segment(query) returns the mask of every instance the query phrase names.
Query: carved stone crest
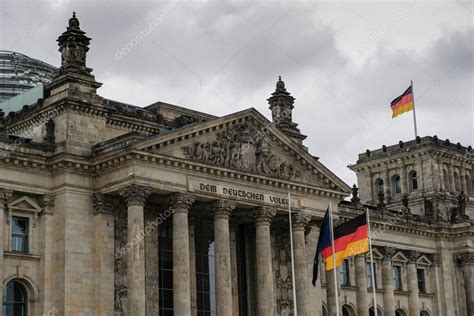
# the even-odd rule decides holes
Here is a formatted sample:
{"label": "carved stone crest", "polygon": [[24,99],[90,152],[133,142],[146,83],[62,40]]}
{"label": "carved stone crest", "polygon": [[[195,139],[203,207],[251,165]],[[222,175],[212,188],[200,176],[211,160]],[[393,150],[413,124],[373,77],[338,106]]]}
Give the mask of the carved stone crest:
{"label": "carved stone crest", "polygon": [[266,131],[263,129],[260,131],[246,122],[242,122],[222,132],[218,132],[214,141],[203,143],[197,141],[192,144],[181,148],[186,158],[217,166],[225,167],[263,174],[288,180],[292,180],[300,178],[301,174],[291,163],[284,161],[274,153],[272,151],[269,142],[265,139]]}

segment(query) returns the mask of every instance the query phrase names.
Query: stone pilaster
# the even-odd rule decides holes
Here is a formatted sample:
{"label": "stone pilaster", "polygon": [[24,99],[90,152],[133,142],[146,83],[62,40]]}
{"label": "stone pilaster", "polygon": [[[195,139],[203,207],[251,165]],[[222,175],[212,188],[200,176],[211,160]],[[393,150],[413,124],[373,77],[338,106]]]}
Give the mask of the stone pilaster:
{"label": "stone pilaster", "polygon": [[453,165],[451,161],[448,165],[448,169],[449,185],[449,190],[450,192],[454,192],[456,191],[455,188],[454,171]]}
{"label": "stone pilaster", "polygon": [[[42,254],[45,254],[43,259],[41,262],[41,269],[42,277],[41,281],[43,285],[43,292],[44,298],[41,310],[46,311],[54,309],[54,305],[51,299],[54,288],[54,284],[52,284],[50,275],[53,274],[54,264],[54,257],[46,254],[53,254],[53,239],[54,227],[53,220],[55,195],[43,195],[40,199],[40,206],[42,207],[41,216],[41,234],[40,232],[41,240],[41,244],[40,248]],[[113,268],[112,273],[113,275]]]}
{"label": "stone pilaster", "polygon": [[357,255],[355,258],[355,274],[357,290],[357,298],[358,316],[369,316],[368,296],[367,283],[367,279],[366,262],[365,255]]}
{"label": "stone pilaster", "polygon": [[293,228],[294,257],[295,271],[295,281],[296,291],[297,309],[298,315],[310,315],[309,299],[308,292],[308,281],[306,257],[305,232],[305,228],[311,217],[301,213],[295,213],[292,220]]}
{"label": "stone pilaster", "polygon": [[125,200],[127,204],[127,241],[129,245],[130,252],[127,257],[127,271],[128,293],[128,310],[129,314],[140,316],[146,314],[146,294],[145,271],[145,260],[144,221],[144,206],[146,199],[151,193],[151,188],[133,184],[123,188],[118,192]]}
{"label": "stone pilaster", "polygon": [[391,195],[391,182],[390,180],[388,167],[385,163],[384,168],[383,174],[384,188],[384,193],[387,200],[388,201],[390,201]]}
{"label": "stone pilaster", "polygon": [[213,204],[214,220],[215,259],[216,277],[216,292],[217,314],[225,316],[232,316],[232,279],[230,251],[229,217],[232,211],[236,207],[236,203],[229,200],[218,200]]}
{"label": "stone pilaster", "polygon": [[257,315],[262,316],[270,316],[274,315],[274,308],[275,304],[274,295],[274,289],[272,265],[272,255],[271,242],[270,227],[272,218],[276,215],[275,209],[268,207],[260,207],[255,214],[256,240],[257,285]]}
{"label": "stone pilaster", "polygon": [[439,259],[440,261],[439,256],[435,254],[432,258],[432,264],[431,268],[432,272],[430,274],[430,279],[434,294],[433,301],[433,314],[436,315],[440,315],[442,310],[441,307],[440,295],[444,295],[441,293],[440,278],[440,271],[439,266],[440,264]]}
{"label": "stone pilaster", "polygon": [[[308,280],[308,287],[309,289],[308,294],[310,298],[310,309],[314,316],[321,316],[322,312],[321,308],[322,304],[321,283],[322,276],[319,272],[315,286],[312,285],[312,278],[314,259],[314,250],[316,249],[319,233],[319,228],[314,223],[310,223],[311,229],[307,237],[307,247],[308,251],[306,253],[307,257],[306,262],[307,262]],[[321,267],[321,261],[319,267]]]}
{"label": "stone pilaster", "polygon": [[395,248],[390,247],[386,247],[384,252],[384,256],[382,262],[382,281],[384,292],[383,299],[385,314],[385,316],[395,316],[395,301],[393,283],[392,262],[392,258],[396,251]]}
{"label": "stone pilaster", "polygon": [[189,208],[195,200],[195,196],[185,193],[173,193],[170,207],[173,213],[173,229],[172,233],[173,237],[173,295],[174,315],[191,315],[191,302],[190,277],[190,265],[188,219]]}
{"label": "stone pilaster", "polygon": [[145,211],[145,255],[146,277],[146,307],[147,315],[159,315],[159,269],[158,271],[159,263],[159,228],[160,230],[158,219],[161,219],[159,212],[155,208],[155,210],[150,209]]}
{"label": "stone pilaster", "polygon": [[462,270],[463,279],[464,283],[464,290],[466,302],[466,307],[467,315],[473,315],[474,311],[474,253],[464,253],[460,255],[457,258]]}
{"label": "stone pilaster", "polygon": [[230,233],[230,247],[231,269],[232,291],[232,305],[233,315],[239,315],[239,303],[238,280],[238,275],[237,252],[237,233],[236,231],[238,227],[237,224],[231,221],[229,225]]}
{"label": "stone pilaster", "polygon": [[410,292],[409,299],[409,315],[418,315],[420,311],[419,295],[418,282],[417,271],[416,260],[420,257],[420,253],[416,251],[409,251],[409,260],[407,264],[407,277],[408,291]]}
{"label": "stone pilaster", "polygon": [[[95,276],[94,280],[96,304],[96,309],[99,314],[107,315],[113,313],[114,303],[114,219],[110,203],[105,195],[97,193],[93,195],[94,227],[94,252]],[[52,231],[47,234],[52,234]],[[49,217],[49,215],[44,216]]]}
{"label": "stone pilaster", "polygon": [[3,285],[4,275],[4,241],[5,235],[4,237],[5,232],[4,230],[6,226],[6,217],[5,219],[6,213],[8,200],[11,198],[13,191],[8,189],[0,188],[0,288],[3,294],[3,288],[2,290]]}

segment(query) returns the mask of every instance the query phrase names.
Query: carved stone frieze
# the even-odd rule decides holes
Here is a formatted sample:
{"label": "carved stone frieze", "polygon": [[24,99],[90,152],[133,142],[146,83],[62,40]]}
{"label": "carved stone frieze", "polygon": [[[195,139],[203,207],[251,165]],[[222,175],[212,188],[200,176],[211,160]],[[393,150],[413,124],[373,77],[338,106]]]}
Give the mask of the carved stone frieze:
{"label": "carved stone frieze", "polygon": [[296,169],[293,164],[283,160],[275,153],[271,150],[270,145],[265,136],[268,132],[266,129],[258,130],[246,122],[235,125],[226,130],[218,132],[214,141],[202,143],[197,141],[190,145],[181,147],[186,158],[217,166],[227,167],[240,170],[257,173],[289,180],[293,180],[301,178],[301,172]]}
{"label": "carved stone frieze", "polygon": [[41,214],[45,214],[52,215],[54,212],[55,196],[52,194],[48,194],[41,196],[39,200],[39,203],[42,208],[42,210]]}

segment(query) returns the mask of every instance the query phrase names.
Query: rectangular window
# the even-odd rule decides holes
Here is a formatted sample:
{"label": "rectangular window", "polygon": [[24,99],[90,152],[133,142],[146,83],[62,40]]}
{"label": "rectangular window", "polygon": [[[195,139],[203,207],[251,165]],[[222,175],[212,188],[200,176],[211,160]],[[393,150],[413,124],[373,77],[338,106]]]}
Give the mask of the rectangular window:
{"label": "rectangular window", "polygon": [[[373,274],[372,269],[372,267],[370,263],[367,263],[367,280],[368,288],[372,289],[373,287],[373,281],[375,281],[375,285],[376,283],[377,285],[376,274]],[[374,270],[376,270],[376,265],[374,262]],[[372,278],[372,276],[374,276],[374,280]]]}
{"label": "rectangular window", "polygon": [[402,291],[402,287],[401,272],[401,267],[399,266],[393,266],[392,268],[393,278],[393,282],[394,290],[398,291]]}
{"label": "rectangular window", "polygon": [[28,251],[28,219],[19,217],[12,217],[12,226],[11,243],[12,251],[18,252],[22,252],[27,253]]}
{"label": "rectangular window", "polygon": [[173,262],[172,239],[172,219],[167,219],[161,224],[158,231],[159,235],[158,248],[159,246],[159,263],[158,267],[159,271],[159,316],[173,316]]}
{"label": "rectangular window", "polygon": [[426,285],[425,274],[425,270],[423,269],[417,269],[418,287],[420,293],[426,293]]}
{"label": "rectangular window", "polygon": [[340,274],[340,278],[341,286],[350,286],[350,263],[349,259],[344,259],[344,261],[342,265],[341,264],[339,272]]}

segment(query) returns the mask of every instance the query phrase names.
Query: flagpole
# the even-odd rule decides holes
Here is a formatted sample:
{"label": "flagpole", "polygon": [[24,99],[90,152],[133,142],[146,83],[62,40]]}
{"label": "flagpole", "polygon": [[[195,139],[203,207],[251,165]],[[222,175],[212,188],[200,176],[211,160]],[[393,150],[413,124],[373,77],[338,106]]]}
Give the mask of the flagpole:
{"label": "flagpole", "polygon": [[375,273],[373,259],[372,245],[371,236],[370,221],[369,210],[367,206],[366,211],[367,220],[368,236],[369,247],[370,261],[372,274],[371,272],[371,278],[373,294],[374,315],[377,316],[378,312],[377,305],[376,294]]}
{"label": "flagpole", "polygon": [[293,239],[292,223],[291,212],[291,195],[289,191],[288,193],[288,206],[289,220],[290,240],[291,261],[292,272],[293,302],[294,315],[297,316],[297,303],[296,295],[295,274],[294,256]]}
{"label": "flagpole", "polygon": [[413,110],[414,126],[415,138],[417,138],[418,137],[417,128],[416,114],[415,107],[414,89],[413,85],[413,81],[411,81],[411,85],[413,98]]}
{"label": "flagpole", "polygon": [[333,218],[332,213],[332,201],[330,201],[329,213],[330,221],[331,242],[332,246],[333,267],[334,282],[335,290],[336,311],[336,316],[340,315],[339,307],[338,292],[337,276],[336,265],[336,256],[334,240]]}

